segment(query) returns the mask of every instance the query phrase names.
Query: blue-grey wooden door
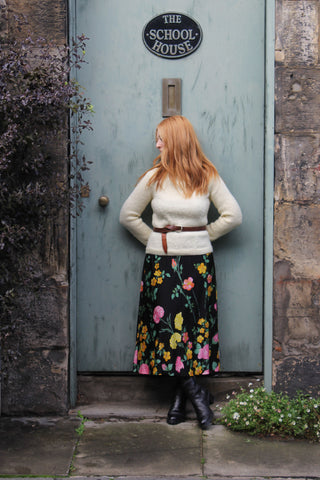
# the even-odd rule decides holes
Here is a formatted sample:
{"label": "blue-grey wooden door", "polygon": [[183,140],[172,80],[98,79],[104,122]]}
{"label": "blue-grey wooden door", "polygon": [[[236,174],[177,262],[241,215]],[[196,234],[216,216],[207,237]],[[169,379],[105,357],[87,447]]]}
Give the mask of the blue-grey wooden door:
{"label": "blue-grey wooden door", "polygon": [[[182,112],[193,124],[205,151],[241,205],[244,219],[240,227],[214,244],[218,284],[219,321],[222,371],[258,372],[262,370],[263,240],[264,92],[264,30],[265,2],[261,0],[90,0],[75,0],[75,25],[77,34],[85,33],[89,38],[86,54],[87,63],[78,73],[78,81],[86,87],[86,94],[91,98],[95,112],[93,120],[94,132],[85,136],[84,153],[93,163],[86,177],[90,186],[90,196],[84,199],[85,210],[77,220],[76,248],[77,254],[77,355],[78,371],[130,372],[134,345],[140,279],[144,250],[118,223],[119,210],[141,174],[150,167],[157,152],[154,143],[154,129],[161,119],[161,83],[163,78],[182,78]],[[194,54],[177,60],[159,58],[148,51],[142,40],[143,27],[156,15],[173,11],[189,15],[202,25],[203,42]],[[98,202],[101,195],[109,196],[109,205],[103,209]]]}

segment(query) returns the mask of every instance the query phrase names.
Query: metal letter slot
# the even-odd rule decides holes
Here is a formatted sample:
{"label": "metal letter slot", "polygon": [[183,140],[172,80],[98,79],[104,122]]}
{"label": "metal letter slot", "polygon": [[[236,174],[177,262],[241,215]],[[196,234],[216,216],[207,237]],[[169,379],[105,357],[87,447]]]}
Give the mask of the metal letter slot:
{"label": "metal letter slot", "polygon": [[181,79],[177,78],[171,79],[162,79],[162,117],[169,117],[175,115],[181,115]]}

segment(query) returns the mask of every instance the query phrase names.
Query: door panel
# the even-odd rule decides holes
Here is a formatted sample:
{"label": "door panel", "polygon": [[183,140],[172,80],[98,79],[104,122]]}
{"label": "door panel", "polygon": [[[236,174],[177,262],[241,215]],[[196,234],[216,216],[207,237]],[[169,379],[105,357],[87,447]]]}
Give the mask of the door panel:
{"label": "door panel", "polygon": [[[244,219],[242,226],[214,243],[217,272],[222,371],[262,371],[263,241],[264,55],[264,1],[260,0],[137,0],[76,0],[76,29],[78,34],[85,33],[89,38],[86,55],[88,62],[78,73],[78,81],[83,85],[94,106],[94,133],[86,134],[84,152],[93,163],[87,175],[91,195],[84,200],[85,208],[77,223],[77,354],[79,371],[102,371],[113,372],[130,371],[134,349],[140,278],[144,248],[119,225],[118,219],[121,206],[133,188],[139,176],[150,166],[157,153],[154,143],[154,129],[162,119],[161,78],[182,78],[182,112],[193,124],[206,154],[212,161],[241,205]],[[168,11],[176,11],[193,17],[202,26],[203,42],[194,54],[177,60],[159,58],[148,51],[142,42],[142,30],[152,17]],[[98,205],[100,195],[107,195],[111,202],[104,208]],[[216,215],[212,208],[211,219]],[[150,221],[150,211],[145,216]]]}

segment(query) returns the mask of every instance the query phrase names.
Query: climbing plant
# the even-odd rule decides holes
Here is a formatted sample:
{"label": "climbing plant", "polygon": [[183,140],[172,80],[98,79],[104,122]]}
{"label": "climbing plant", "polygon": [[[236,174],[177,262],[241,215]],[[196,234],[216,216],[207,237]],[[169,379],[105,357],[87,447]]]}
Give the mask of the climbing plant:
{"label": "climbing plant", "polygon": [[[14,17],[15,24],[6,35],[0,37],[0,326],[2,352],[8,356],[18,354],[9,350],[5,340],[17,329],[17,319],[26,313],[18,312],[17,289],[23,286],[34,288],[34,266],[31,260],[32,252],[37,252],[38,257],[44,254],[44,247],[48,225],[57,225],[69,210],[78,211],[82,208],[79,191],[83,180],[83,172],[89,168],[85,157],[78,153],[82,132],[92,130],[90,116],[93,111],[84,91],[72,74],[83,65],[87,38],[83,35],[75,39],[71,46],[59,46],[42,38],[34,39],[30,36],[20,41],[15,35],[22,23],[26,23],[25,19]],[[2,24],[7,20],[8,11],[1,10]]]}

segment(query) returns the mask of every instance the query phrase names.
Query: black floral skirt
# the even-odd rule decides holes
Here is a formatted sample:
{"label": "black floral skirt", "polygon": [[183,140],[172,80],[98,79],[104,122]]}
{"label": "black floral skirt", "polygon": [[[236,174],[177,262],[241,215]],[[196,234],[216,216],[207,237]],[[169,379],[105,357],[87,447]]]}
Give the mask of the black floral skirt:
{"label": "black floral skirt", "polygon": [[213,253],[201,255],[181,256],[162,256],[146,254],[141,282],[136,345],[133,368],[134,373],[150,375],[189,376],[200,375],[209,375],[220,370],[219,353],[216,285]]}

